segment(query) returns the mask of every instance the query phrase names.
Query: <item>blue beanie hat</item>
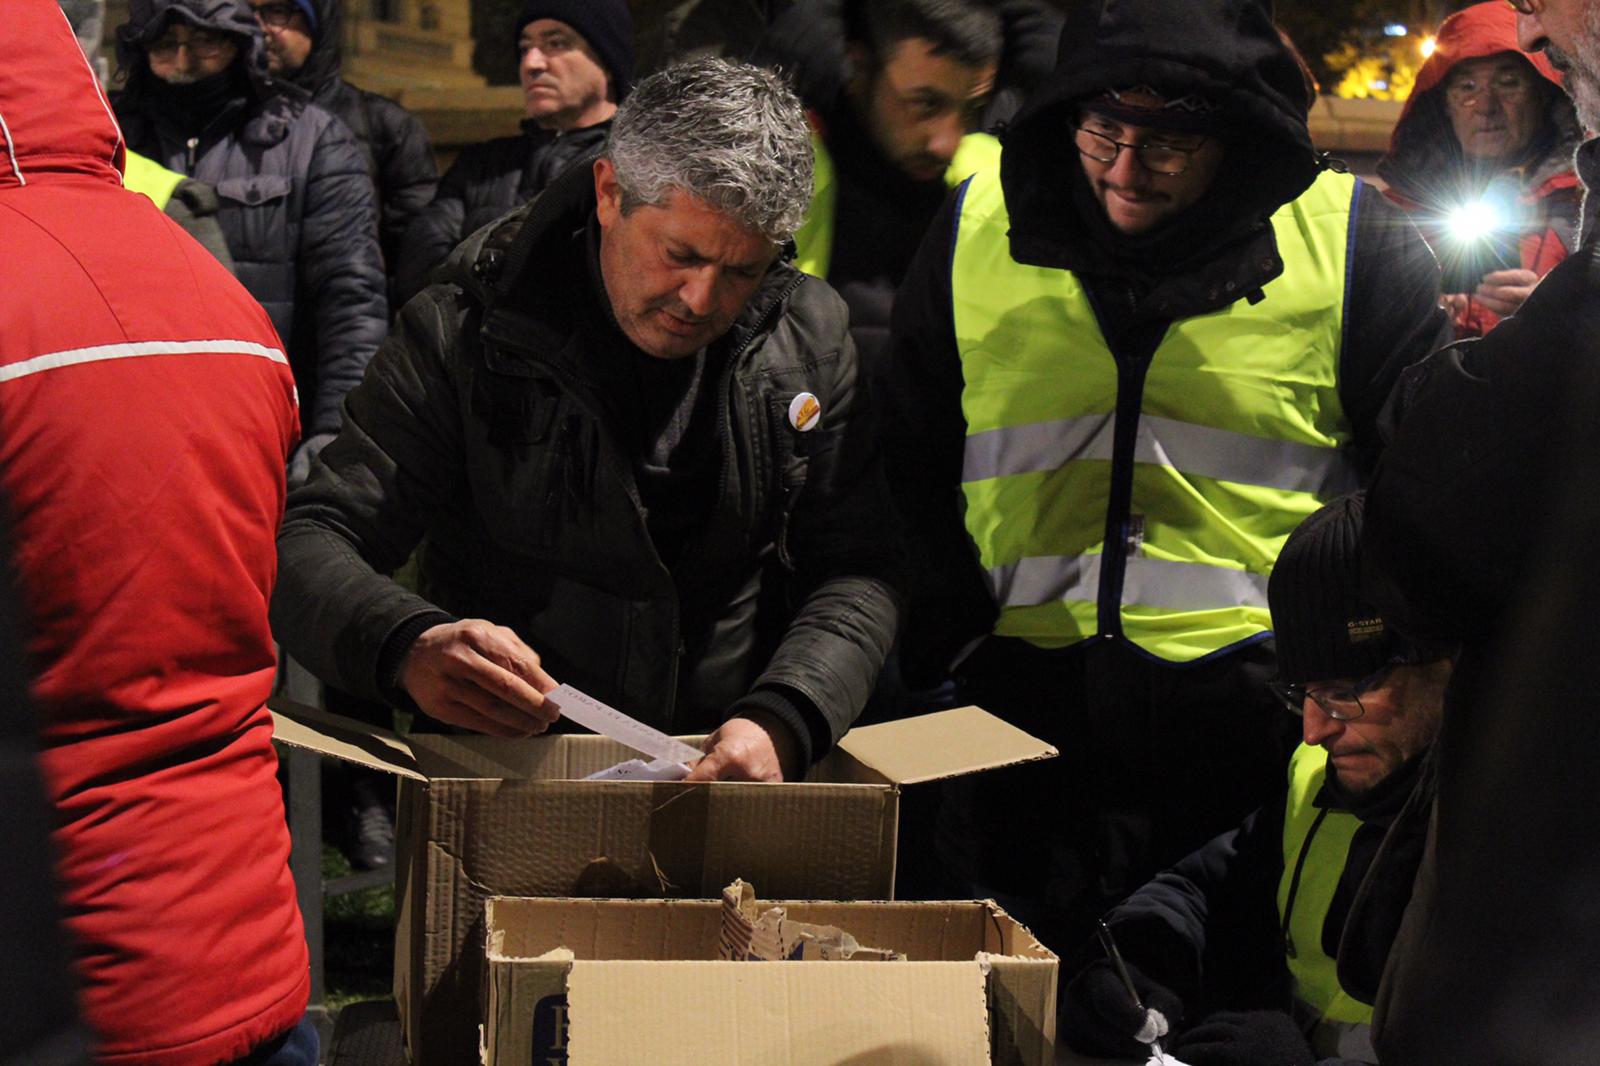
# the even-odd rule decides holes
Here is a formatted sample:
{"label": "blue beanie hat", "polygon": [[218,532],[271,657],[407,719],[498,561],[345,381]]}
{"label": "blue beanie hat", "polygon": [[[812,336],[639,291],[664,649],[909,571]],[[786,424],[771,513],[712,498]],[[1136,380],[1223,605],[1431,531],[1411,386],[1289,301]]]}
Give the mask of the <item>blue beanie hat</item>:
{"label": "blue beanie hat", "polygon": [[302,12],[308,24],[312,37],[316,36],[319,29],[318,15],[314,0],[293,0],[294,5]]}
{"label": "blue beanie hat", "polygon": [[[539,19],[554,19],[569,25],[587,41],[611,77],[616,100],[619,104],[631,89],[634,67],[634,30],[632,17],[626,0],[530,0],[523,8],[513,29],[513,38],[519,38],[525,26]],[[306,4],[310,0],[296,0]]]}

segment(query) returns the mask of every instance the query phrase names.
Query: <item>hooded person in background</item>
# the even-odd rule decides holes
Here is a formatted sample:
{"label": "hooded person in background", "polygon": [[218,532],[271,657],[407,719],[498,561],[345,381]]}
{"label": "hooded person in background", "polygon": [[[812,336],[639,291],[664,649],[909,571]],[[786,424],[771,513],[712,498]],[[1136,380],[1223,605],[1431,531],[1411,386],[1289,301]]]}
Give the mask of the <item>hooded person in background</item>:
{"label": "hooded person in background", "polygon": [[1543,54],[1522,52],[1517,43],[1515,11],[1499,0],[1491,0],[1452,14],[1439,28],[1436,50],[1421,69],[1377,172],[1388,184],[1388,196],[1410,213],[1443,264],[1446,305],[1455,321],[1457,337],[1481,336],[1524,302],[1536,283],[1575,248],[1582,190],[1572,160],[1583,135],[1571,102],[1561,88],[1561,76]]}
{"label": "hooded person in background", "polygon": [[439,178],[429,137],[420,120],[392,99],[354,86],[341,77],[342,4],[335,0],[252,0],[251,6],[263,30],[269,72],[308,91],[314,102],[340,119],[354,135],[365,156],[378,198],[380,245],[391,280],[396,268],[401,240],[415,215],[432,200]]}
{"label": "hooded person in background", "polygon": [[1448,338],[1434,260],[1412,226],[1372,188],[1319,162],[1306,128],[1306,81],[1261,0],[1102,0],[1070,9],[1053,80],[1033,96],[1006,133],[1000,167],[975,173],[940,210],[897,298],[890,354],[886,450],[917,573],[901,657],[913,688],[954,672],[965,697],[1058,746],[1061,759],[991,775],[946,790],[944,847],[979,896],[999,892],[1047,942],[1076,944],[1104,908],[1251,811],[1278,788],[1291,740],[1279,705],[1262,684],[1275,668],[1265,583],[1285,537],[1323,503],[1362,482],[1380,447],[1376,418],[1399,371]]}
{"label": "hooded person in background", "polygon": [[296,88],[270,76],[259,22],[243,0],[131,0],[128,22],[118,29],[118,59],[126,84],[113,101],[129,147],[174,171],[214,186],[221,202],[218,214],[239,279],[271,316],[279,336],[285,339],[302,404],[303,439],[288,464],[291,484],[304,480],[312,458],[339,428],[342,396],[356,385],[388,326],[373,184],[358,145],[346,127]]}
{"label": "hooded person in background", "polygon": [[462,240],[496,218],[529,201],[572,164],[599,151],[610,128],[611,118],[631,87],[634,68],[633,21],[626,0],[530,0],[521,10],[511,36],[518,54],[525,113],[521,135],[495,139],[465,148],[443,177],[433,200],[416,218],[404,237],[397,273],[397,298],[403,303],[427,286],[430,274]]}
{"label": "hooded person in background", "polygon": [[[1376,959],[1380,971],[1390,943],[1363,940],[1373,927],[1346,925],[1357,890],[1389,898],[1392,910],[1408,901],[1415,867],[1373,861],[1425,773],[1425,757],[1439,729],[1449,658],[1407,643],[1360,594],[1362,498],[1357,494],[1334,501],[1307,519],[1287,540],[1268,583],[1280,670],[1272,689],[1301,724],[1303,742],[1290,760],[1286,793],[1143,886],[1105,916],[1144,1003],[1163,1014],[1151,1031],[1168,1026],[1166,1045],[1192,1066],[1296,1066],[1322,1055],[1375,1064],[1370,1035],[1372,987],[1350,988],[1335,967],[1354,953]],[[1131,1005],[1125,988],[1097,941],[1089,944],[1064,995],[1059,1035],[1072,1046],[1087,1053],[1143,1055],[1137,1038],[1148,1018]],[[1375,867],[1382,886],[1364,884]]]}

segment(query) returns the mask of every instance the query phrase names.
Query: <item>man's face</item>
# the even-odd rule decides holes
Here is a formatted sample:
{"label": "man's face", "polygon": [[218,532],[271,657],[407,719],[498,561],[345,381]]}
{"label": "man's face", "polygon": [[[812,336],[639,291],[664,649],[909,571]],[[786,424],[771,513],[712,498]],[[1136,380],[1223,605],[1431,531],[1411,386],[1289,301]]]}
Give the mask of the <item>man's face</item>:
{"label": "man's face", "polygon": [[645,353],[664,360],[690,356],[723,335],[745,308],[779,251],[776,245],[690,194],[675,189],[661,206],[638,206],[624,215],[614,166],[604,157],[595,163],[598,220],[601,226],[600,261],[605,288],[614,316],[625,335]]}
{"label": "man's face", "polygon": [[191,84],[203,78],[223,72],[233,63],[239,52],[239,44],[232,34],[194,27],[181,20],[174,19],[161,36],[146,46],[146,54],[151,73],[165,82],[176,85]]}
{"label": "man's face", "polygon": [[545,18],[532,21],[523,28],[519,40],[519,76],[524,95],[525,114],[544,129],[565,131],[594,125],[610,117],[616,109],[610,98],[608,74],[587,40],[566,23],[554,19]]}
{"label": "man's face", "polygon": [[1531,143],[1541,124],[1543,96],[1538,86],[1539,76],[1525,60],[1510,52],[1460,63],[1452,69],[1444,84],[1446,110],[1458,141],[1466,157],[1483,162],[1511,164],[1516,161]]}
{"label": "man's face", "polygon": [[314,40],[309,23],[299,5],[281,0],[266,0],[251,4],[263,31],[269,72],[276,77],[292,77],[303,68],[313,48]]}
{"label": "man's face", "polygon": [[850,91],[880,154],[915,181],[938,180],[952,161],[961,138],[976,128],[980,114],[994,90],[995,64],[967,65],[948,55],[935,54],[933,41],[921,38],[899,41],[874,69],[863,47],[853,47],[854,68],[862,73],[851,82]]}
{"label": "man's face", "polygon": [[[1146,233],[1194,204],[1211,186],[1223,158],[1223,148],[1215,138],[1158,130],[1120,122],[1088,109],[1082,115],[1075,135],[1084,172],[1094,195],[1112,226],[1129,236]],[[1140,161],[1141,153],[1147,160],[1160,157],[1159,170],[1181,169],[1181,174],[1161,173]],[[1151,151],[1141,152],[1109,143],[1147,147]],[[1101,161],[1116,152],[1111,162]]]}
{"label": "man's face", "polygon": [[[1377,686],[1360,693],[1361,716],[1348,721],[1333,718],[1308,694],[1302,710],[1303,742],[1323,747],[1328,754],[1328,771],[1350,795],[1365,794],[1434,742],[1442,719],[1443,693],[1451,669],[1448,660],[1417,665],[1403,665],[1392,668]],[[1356,682],[1352,678],[1306,684],[1307,693],[1335,693],[1348,691]]]}
{"label": "man's face", "polygon": [[1595,0],[1543,0],[1535,14],[1519,13],[1517,19],[1519,48],[1529,52],[1543,50],[1554,66],[1564,74],[1564,90],[1572,97],[1581,123],[1587,131],[1600,129],[1600,3]]}

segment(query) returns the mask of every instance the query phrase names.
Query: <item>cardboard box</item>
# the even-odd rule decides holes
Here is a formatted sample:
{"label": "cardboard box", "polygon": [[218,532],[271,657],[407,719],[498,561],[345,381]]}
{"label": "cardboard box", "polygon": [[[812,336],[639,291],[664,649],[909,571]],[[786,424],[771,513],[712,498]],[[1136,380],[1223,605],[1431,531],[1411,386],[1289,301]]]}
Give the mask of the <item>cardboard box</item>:
{"label": "cardboard box", "polygon": [[324,712],[274,701],[277,740],[399,776],[395,994],[412,1062],[429,1066],[476,1066],[483,960],[485,901],[491,895],[570,897],[717,897],[727,883],[742,876],[774,897],[810,899],[887,899],[893,895],[899,787],[1054,756],[1055,749],[972,706],[854,730],[800,783],[591,782],[579,779],[635,754],[604,736],[560,735],[510,741],[480,736],[412,735],[406,738]]}
{"label": "cardboard box", "polygon": [[1053,1062],[1058,962],[1027,930],[991,902],[783,902],[792,920],[839,926],[863,943],[904,952],[907,961],[735,962],[718,959],[724,907],[719,901],[625,901],[494,897],[488,902],[484,1045],[485,1066],[588,1066],[619,1063],[819,1066],[832,1063],[864,1064],[1049,1066]]}

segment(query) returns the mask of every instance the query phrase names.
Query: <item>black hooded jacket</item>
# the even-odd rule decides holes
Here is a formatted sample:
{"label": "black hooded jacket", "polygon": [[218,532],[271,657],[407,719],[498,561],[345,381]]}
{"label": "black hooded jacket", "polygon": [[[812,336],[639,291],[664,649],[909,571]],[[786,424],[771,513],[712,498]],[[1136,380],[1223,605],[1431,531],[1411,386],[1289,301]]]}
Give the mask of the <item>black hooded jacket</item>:
{"label": "black hooded jacket", "polygon": [[[1119,366],[1147,363],[1172,321],[1221,309],[1242,298],[1260,299],[1262,287],[1283,272],[1269,216],[1308,188],[1321,166],[1304,123],[1308,102],[1299,67],[1283,45],[1262,0],[1099,0],[1070,8],[1054,74],[1002,135],[1001,177],[1011,221],[1010,252],[1021,263],[1072,271],[1084,281]],[[913,674],[936,668],[966,642],[985,633],[995,611],[965,533],[959,506],[964,434],[961,362],[952,326],[951,266],[961,190],[956,190],[936,217],[896,299],[885,402],[891,482],[913,535],[913,559],[928,594],[908,619],[905,659]],[[1377,415],[1401,369],[1449,339],[1449,325],[1438,305],[1438,265],[1412,226],[1376,190],[1362,184],[1352,207],[1339,395],[1351,428],[1357,465],[1369,470],[1378,450]],[[1201,200],[1148,234],[1127,238],[1113,231],[1091,191],[1071,135],[1079,102],[1108,88],[1150,85],[1172,97],[1199,93],[1218,105],[1216,134],[1226,149],[1219,172]],[[1137,412],[1139,391],[1130,389],[1118,402]]]}
{"label": "black hooded jacket", "polygon": [[356,87],[342,78],[342,5],[336,0],[317,0],[318,30],[313,47],[303,67],[290,80],[311,93],[313,101],[339,118],[352,131],[364,154],[377,191],[381,244],[387,270],[392,278],[397,265],[400,243],[413,217],[432,200],[439,178],[430,139],[420,120],[398,103],[385,96]]}
{"label": "black hooded jacket", "polygon": [[[115,97],[115,109],[129,147],[174,170],[213,185],[222,203],[217,214],[240,280],[268,312],[288,352],[300,396],[305,441],[319,444],[339,428],[341,398],[357,383],[388,325],[373,189],[359,148],[346,127],[296,88],[269,77],[258,21],[243,0],[132,0],[128,23],[118,29],[118,61],[127,74],[126,88]],[[196,26],[233,34],[247,42],[234,66],[218,82],[220,101],[197,118],[181,118],[181,99],[150,72],[143,47],[162,33],[175,11]]]}

